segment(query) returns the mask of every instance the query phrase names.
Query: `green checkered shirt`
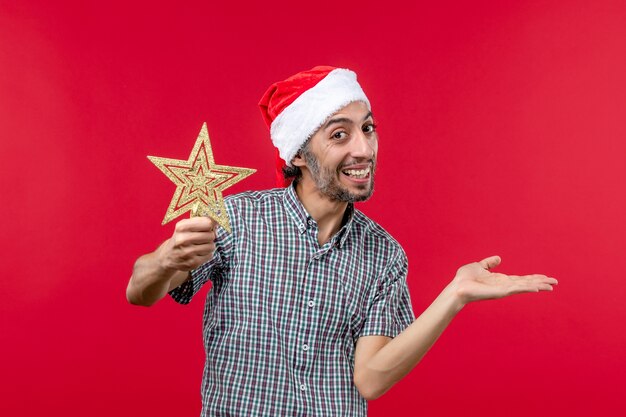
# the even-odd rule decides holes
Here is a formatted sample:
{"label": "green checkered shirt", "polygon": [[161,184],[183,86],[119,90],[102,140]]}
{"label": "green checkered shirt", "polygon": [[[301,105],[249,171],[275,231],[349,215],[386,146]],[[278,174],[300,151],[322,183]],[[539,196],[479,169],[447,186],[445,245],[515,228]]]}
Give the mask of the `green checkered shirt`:
{"label": "green checkered shirt", "polygon": [[366,416],[367,404],[353,383],[355,345],[359,337],[370,335],[396,336],[414,320],[406,281],[407,258],[400,245],[380,226],[349,205],[341,230],[320,248],[316,222],[308,215],[292,187],[228,196],[226,203],[232,226],[232,235],[218,228],[215,255],[211,260],[192,272],[191,279],[170,293],[177,302],[187,304],[206,281],[212,281],[212,287],[207,296],[203,320],[203,336],[206,354],[202,388],[203,416]]}

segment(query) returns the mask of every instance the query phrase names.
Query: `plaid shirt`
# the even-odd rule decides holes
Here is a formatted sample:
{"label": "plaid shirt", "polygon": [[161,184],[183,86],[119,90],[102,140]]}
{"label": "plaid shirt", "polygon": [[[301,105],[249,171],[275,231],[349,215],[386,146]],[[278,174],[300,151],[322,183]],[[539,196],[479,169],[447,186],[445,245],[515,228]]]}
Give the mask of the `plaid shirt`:
{"label": "plaid shirt", "polygon": [[218,228],[214,258],[191,273],[191,279],[170,293],[177,302],[186,304],[208,279],[212,281],[212,288],[207,297],[203,320],[203,335],[206,357],[202,386],[203,416],[366,416],[368,405],[353,383],[355,345],[359,337],[370,335],[396,336],[414,320],[406,281],[407,258],[400,245],[383,229],[350,204],[341,230],[321,247],[317,241],[318,227],[300,203],[293,187],[258,192],[249,192],[227,197],[226,204],[232,227],[232,235]]}

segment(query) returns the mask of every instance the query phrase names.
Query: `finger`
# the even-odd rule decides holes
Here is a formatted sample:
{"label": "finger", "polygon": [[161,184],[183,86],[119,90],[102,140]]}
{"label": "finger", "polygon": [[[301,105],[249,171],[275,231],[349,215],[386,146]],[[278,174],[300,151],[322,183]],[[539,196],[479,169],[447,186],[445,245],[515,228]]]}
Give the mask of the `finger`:
{"label": "finger", "polygon": [[213,230],[215,226],[215,221],[207,217],[193,217],[195,218],[186,219],[179,221],[176,225],[175,230],[178,232],[208,232]]}
{"label": "finger", "polygon": [[539,274],[531,274],[533,275],[528,275],[519,277],[519,279],[523,279],[528,281],[545,284],[556,285],[558,284],[558,282],[555,278],[546,276],[547,275]]}
{"label": "finger", "polygon": [[501,263],[501,258],[498,256],[491,256],[480,261],[479,263],[484,269],[489,270],[497,266]]}
{"label": "finger", "polygon": [[538,279],[539,282],[543,284],[548,284],[552,286],[554,285],[558,285],[558,281],[554,278],[550,277],[542,276],[542,278]]}
{"label": "finger", "polygon": [[553,286],[548,284],[538,284],[538,289],[542,291],[553,291]]}
{"label": "finger", "polygon": [[205,256],[214,252],[216,248],[215,249],[215,245],[212,243],[206,243],[208,244],[196,245],[195,245],[187,250],[187,252],[186,252],[188,256]]}
{"label": "finger", "polygon": [[214,255],[215,251],[215,247],[211,249],[209,251],[209,249],[197,252],[196,255],[198,257],[203,258]]}
{"label": "finger", "polygon": [[522,281],[517,281],[511,288],[511,294],[530,293],[535,293],[540,291],[540,287],[539,289],[540,284]]}
{"label": "finger", "polygon": [[197,218],[201,218],[203,222],[203,227],[207,227],[207,230],[213,231],[218,224],[217,221],[208,215],[205,214]]}
{"label": "finger", "polygon": [[214,242],[216,237],[214,231],[209,231],[207,232],[191,232],[186,234],[186,243],[194,245],[201,245]]}
{"label": "finger", "polygon": [[524,293],[544,291],[553,291],[553,286],[549,284],[545,283],[529,282],[519,283],[514,286],[511,293],[513,294]]}

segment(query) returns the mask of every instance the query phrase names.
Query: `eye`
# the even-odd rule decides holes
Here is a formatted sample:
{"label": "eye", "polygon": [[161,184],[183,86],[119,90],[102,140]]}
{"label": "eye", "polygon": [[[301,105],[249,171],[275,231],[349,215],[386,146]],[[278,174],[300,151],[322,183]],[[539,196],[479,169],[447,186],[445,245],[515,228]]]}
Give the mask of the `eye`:
{"label": "eye", "polygon": [[338,139],[336,140],[344,139],[346,136],[347,138],[347,132],[343,131],[337,131],[339,132],[335,132],[332,136],[333,139]]}
{"label": "eye", "polygon": [[372,133],[376,131],[376,125],[372,123],[373,124],[368,124],[364,126],[363,127],[362,129],[364,133]]}

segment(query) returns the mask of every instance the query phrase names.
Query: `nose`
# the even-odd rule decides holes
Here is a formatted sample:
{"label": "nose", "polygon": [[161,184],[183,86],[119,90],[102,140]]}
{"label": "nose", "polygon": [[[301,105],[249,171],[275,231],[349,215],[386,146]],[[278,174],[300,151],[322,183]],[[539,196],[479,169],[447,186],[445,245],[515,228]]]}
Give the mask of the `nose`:
{"label": "nose", "polygon": [[363,159],[373,159],[376,153],[377,145],[377,138],[375,134],[369,135],[362,131],[363,130],[358,129],[358,132],[353,136],[351,152],[354,158]]}

